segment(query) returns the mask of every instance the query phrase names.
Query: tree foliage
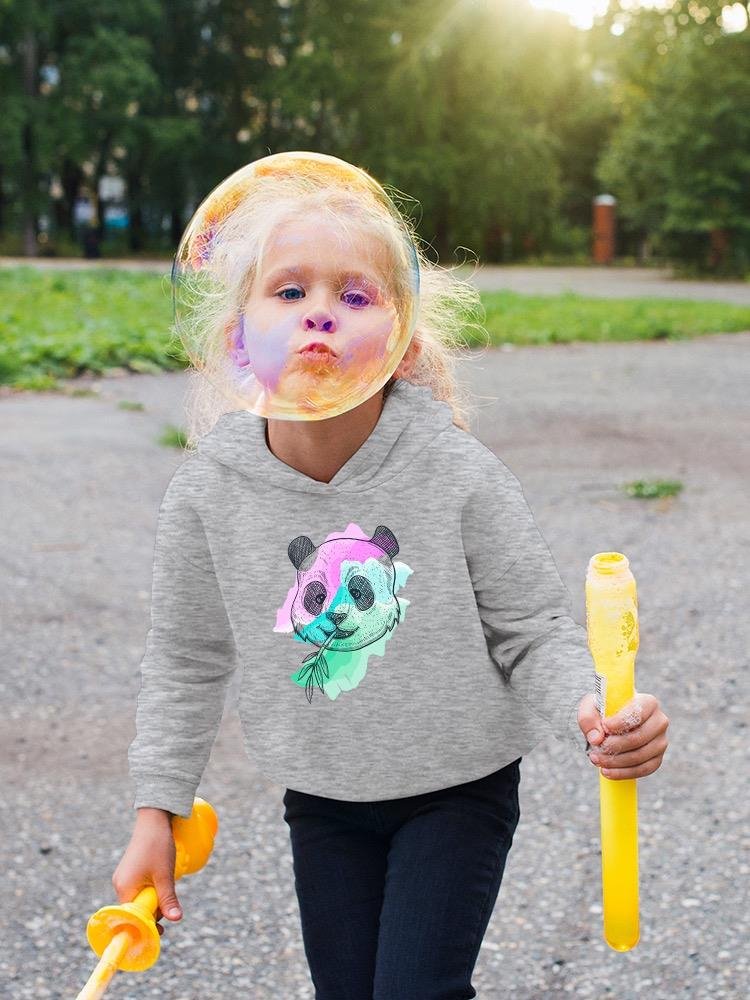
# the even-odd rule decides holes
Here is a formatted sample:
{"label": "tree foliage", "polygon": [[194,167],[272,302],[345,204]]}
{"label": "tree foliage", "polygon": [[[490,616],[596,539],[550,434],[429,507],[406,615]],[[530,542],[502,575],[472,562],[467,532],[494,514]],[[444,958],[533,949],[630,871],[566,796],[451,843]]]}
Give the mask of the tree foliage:
{"label": "tree foliage", "polygon": [[[616,53],[619,73],[615,96],[621,107],[620,119],[601,155],[597,173],[602,183],[618,194],[620,215],[669,256],[708,265],[719,271],[744,273],[750,258],[750,31],[727,33],[721,31],[721,4],[674,4],[668,12],[642,11],[629,17]],[[711,254],[711,235],[725,234],[727,246],[724,252]],[[610,10],[610,20],[619,12]]]}
{"label": "tree foliage", "polygon": [[83,186],[95,193],[105,172],[125,179],[131,249],[173,249],[192,209],[223,177],[259,156],[293,148],[325,151],[355,162],[407,197],[402,206],[416,214],[421,236],[445,260],[471,252],[486,260],[514,260],[530,253],[587,248],[592,198],[606,186],[616,197],[623,247],[631,237],[667,253],[705,262],[710,233],[726,232],[738,267],[748,244],[749,31],[728,35],[721,26],[721,2],[682,0],[659,10],[641,9],[631,0],[614,0],[592,31],[575,30],[564,16],[531,7],[527,0],[247,0],[100,0],[95,10],[85,0],[0,0],[0,237],[23,232],[26,252],[36,252],[41,217],[49,216],[55,231],[73,234],[72,207]]}

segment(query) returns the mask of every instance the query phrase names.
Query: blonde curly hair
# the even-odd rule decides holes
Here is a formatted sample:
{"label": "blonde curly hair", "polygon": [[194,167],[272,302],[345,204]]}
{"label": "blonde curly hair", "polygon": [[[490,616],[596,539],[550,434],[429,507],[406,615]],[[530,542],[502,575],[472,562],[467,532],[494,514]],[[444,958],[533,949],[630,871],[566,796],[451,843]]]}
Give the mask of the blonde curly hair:
{"label": "blonde curly hair", "polygon": [[[211,261],[210,274],[189,271],[180,288],[182,319],[172,327],[172,334],[181,340],[192,363],[188,370],[188,383],[184,399],[186,422],[186,450],[193,451],[222,414],[239,408],[210,375],[226,367],[228,334],[241,303],[245,301],[258,269],[263,250],[276,225],[292,212],[325,211],[347,232],[356,227],[384,243],[393,270],[390,275],[397,300],[410,281],[406,270],[414,264],[404,256],[404,233],[410,238],[419,270],[419,294],[414,329],[407,349],[393,376],[381,390],[385,396],[398,378],[430,388],[435,399],[445,401],[451,408],[455,425],[467,431],[474,399],[468,387],[456,378],[457,362],[473,352],[464,339],[469,328],[486,337],[483,307],[478,289],[453,273],[457,268],[444,269],[427,257],[429,246],[418,237],[411,219],[397,206],[405,196],[394,187],[383,187],[391,203],[390,207],[349,187],[343,193],[341,179],[325,173],[315,178],[287,171],[280,176],[267,175],[250,189],[230,191],[231,204],[210,228]],[[200,233],[203,250],[208,237]],[[195,259],[195,238],[191,252]]]}

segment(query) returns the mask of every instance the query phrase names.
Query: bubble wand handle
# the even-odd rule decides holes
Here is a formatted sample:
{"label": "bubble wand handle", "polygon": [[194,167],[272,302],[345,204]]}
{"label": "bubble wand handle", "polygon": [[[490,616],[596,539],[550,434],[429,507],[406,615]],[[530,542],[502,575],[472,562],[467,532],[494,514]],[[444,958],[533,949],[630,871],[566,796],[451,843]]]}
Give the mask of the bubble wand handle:
{"label": "bubble wand handle", "polygon": [[[588,566],[585,589],[588,642],[597,675],[597,703],[601,716],[612,716],[635,696],[634,668],[639,639],[636,583],[625,555],[615,552],[601,552],[592,556]],[[639,917],[638,823],[637,779],[611,779],[599,773],[603,921],[603,938],[616,951],[625,952],[636,946],[640,938]]]}
{"label": "bubble wand handle", "polygon": [[[91,916],[87,925],[87,936],[90,946],[101,959],[76,1000],[98,1000],[104,993],[117,970],[132,971],[143,971],[155,963],[160,955],[160,939],[155,919],[159,900],[154,886],[145,886],[131,902],[103,907]],[[209,860],[218,826],[216,813],[208,802],[196,796],[190,817],[173,816],[171,823],[175,846],[175,880],[200,870]]]}
{"label": "bubble wand handle", "polygon": [[104,994],[109,984],[132,945],[133,937],[127,929],[117,932],[105,949],[98,963],[86,984],[78,995],[76,1000],[99,1000]]}

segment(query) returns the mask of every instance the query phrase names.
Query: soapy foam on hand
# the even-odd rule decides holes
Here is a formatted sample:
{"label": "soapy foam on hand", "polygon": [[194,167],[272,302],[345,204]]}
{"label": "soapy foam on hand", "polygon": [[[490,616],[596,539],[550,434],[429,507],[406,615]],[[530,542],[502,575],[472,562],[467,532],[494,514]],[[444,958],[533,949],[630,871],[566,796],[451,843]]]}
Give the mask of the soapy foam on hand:
{"label": "soapy foam on hand", "polygon": [[623,714],[620,717],[627,727],[627,731],[631,731],[641,725],[642,721],[642,706],[638,703],[636,703]]}

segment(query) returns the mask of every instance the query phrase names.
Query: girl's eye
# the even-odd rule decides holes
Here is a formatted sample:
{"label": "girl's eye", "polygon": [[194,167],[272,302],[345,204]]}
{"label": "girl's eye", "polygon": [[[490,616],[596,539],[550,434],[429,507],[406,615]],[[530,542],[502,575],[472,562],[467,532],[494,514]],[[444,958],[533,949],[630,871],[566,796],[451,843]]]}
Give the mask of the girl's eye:
{"label": "girl's eye", "polygon": [[[373,302],[373,296],[366,292],[354,290],[344,290],[342,293],[342,299],[349,305],[354,308],[364,308]],[[306,294],[301,288],[295,287],[287,287],[278,291],[275,295],[284,301],[297,301]]]}
{"label": "girl's eye", "polygon": [[343,293],[345,302],[350,305],[356,308],[361,308],[370,304],[371,299],[365,292],[347,291]]}

